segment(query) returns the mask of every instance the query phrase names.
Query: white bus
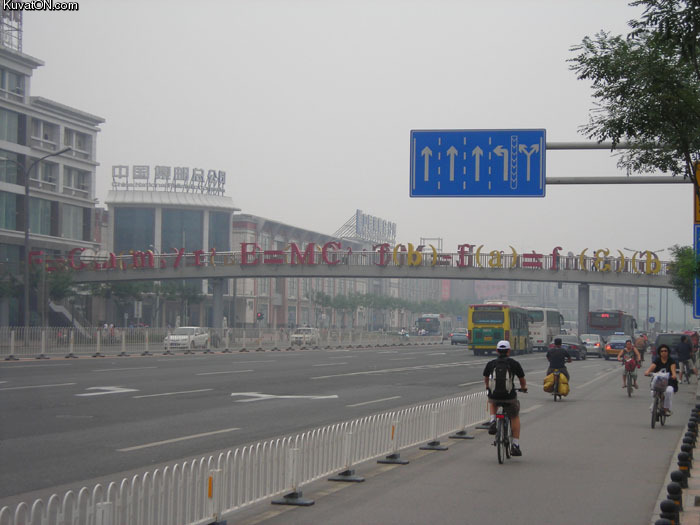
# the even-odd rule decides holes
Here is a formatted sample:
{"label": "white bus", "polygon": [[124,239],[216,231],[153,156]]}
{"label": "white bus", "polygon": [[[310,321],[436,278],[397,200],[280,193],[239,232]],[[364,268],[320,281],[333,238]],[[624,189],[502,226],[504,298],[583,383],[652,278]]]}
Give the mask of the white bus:
{"label": "white bus", "polygon": [[558,310],[552,308],[540,307],[525,307],[528,313],[530,319],[529,326],[529,335],[533,349],[537,351],[547,351],[549,345],[555,337],[561,334],[564,323],[564,319]]}

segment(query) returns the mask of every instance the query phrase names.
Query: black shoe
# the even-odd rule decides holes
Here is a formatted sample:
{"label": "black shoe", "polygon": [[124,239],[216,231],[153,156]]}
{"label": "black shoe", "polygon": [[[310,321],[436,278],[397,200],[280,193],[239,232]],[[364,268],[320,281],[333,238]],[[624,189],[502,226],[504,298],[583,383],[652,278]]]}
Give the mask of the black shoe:
{"label": "black shoe", "polygon": [[495,435],[497,432],[497,423],[495,420],[491,422],[489,426],[488,433],[491,435]]}
{"label": "black shoe", "polygon": [[514,444],[511,447],[511,455],[514,456],[522,456],[522,452],[519,446]]}

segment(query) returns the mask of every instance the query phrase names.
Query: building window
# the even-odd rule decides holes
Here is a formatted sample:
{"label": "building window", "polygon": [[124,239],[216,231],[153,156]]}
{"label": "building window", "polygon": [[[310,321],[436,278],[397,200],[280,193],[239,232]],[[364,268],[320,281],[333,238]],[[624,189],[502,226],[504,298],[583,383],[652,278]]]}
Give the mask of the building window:
{"label": "building window", "polygon": [[37,172],[34,177],[43,182],[51,184],[56,184],[57,179],[56,174],[58,170],[58,166],[56,164],[47,162],[41,162],[37,167]]}
{"label": "building window", "polygon": [[77,239],[82,239],[83,235],[83,208],[64,204],[61,209],[62,216],[61,219],[61,236],[66,238]]}
{"label": "building window", "polygon": [[89,135],[73,130],[66,128],[64,132],[64,145],[72,148],[74,156],[83,159],[89,159],[91,156],[91,138]]}
{"label": "building window", "polygon": [[31,134],[31,144],[33,146],[48,150],[55,151],[58,149],[59,139],[59,127],[58,125],[46,122],[34,118],[32,119]]}
{"label": "building window", "polygon": [[24,85],[24,75],[8,70],[0,68],[0,93],[3,98],[11,99],[19,101],[23,101]]}
{"label": "building window", "polygon": [[5,182],[13,184],[18,184],[18,167],[16,163],[19,162],[19,157],[16,153],[0,150],[0,182]]}
{"label": "building window", "polygon": [[16,230],[16,205],[17,197],[14,193],[0,192],[0,228],[7,229]]}
{"label": "building window", "polygon": [[18,144],[19,130],[19,114],[4,109],[0,109],[0,139]]}
{"label": "building window", "polygon": [[85,191],[89,191],[90,187],[90,173],[88,172],[64,166],[64,181],[63,183],[64,187]]}
{"label": "building window", "polygon": [[51,235],[51,202],[44,199],[30,197],[29,220],[30,231],[34,234]]}
{"label": "building window", "polygon": [[298,279],[296,278],[288,278],[287,280],[287,284],[288,294],[289,298],[295,298],[297,297],[298,285]]}

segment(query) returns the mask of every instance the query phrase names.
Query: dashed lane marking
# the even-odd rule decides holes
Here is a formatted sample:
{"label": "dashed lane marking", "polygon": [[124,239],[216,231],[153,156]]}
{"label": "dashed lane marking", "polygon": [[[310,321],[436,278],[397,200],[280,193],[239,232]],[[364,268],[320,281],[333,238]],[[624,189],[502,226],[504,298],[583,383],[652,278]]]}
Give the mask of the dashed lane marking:
{"label": "dashed lane marking", "polygon": [[10,387],[0,388],[0,391],[23,390],[21,389],[45,388],[54,387],[70,386],[78,384],[76,383],[65,383],[61,384],[55,384],[35,385],[15,387]]}
{"label": "dashed lane marking", "polygon": [[132,396],[133,399],[166,396],[184,394],[210,391],[214,390],[210,388],[208,389],[202,389],[186,391],[172,392],[155,394],[135,396]]}
{"label": "dashed lane marking", "polygon": [[227,374],[246,373],[255,371],[250,369],[248,370],[227,371],[207,372],[194,374],[197,376],[217,375],[222,374]]}
{"label": "dashed lane marking", "polygon": [[200,438],[234,431],[239,429],[237,426],[232,428],[186,436],[155,442],[135,446],[119,449],[116,450],[119,452],[128,452],[136,450],[169,444],[187,440]]}
{"label": "dashed lane marking", "polygon": [[353,404],[346,405],[346,407],[357,407],[381,402],[386,401],[397,399],[398,399],[402,396],[394,396],[392,397],[384,398],[365,402]]}

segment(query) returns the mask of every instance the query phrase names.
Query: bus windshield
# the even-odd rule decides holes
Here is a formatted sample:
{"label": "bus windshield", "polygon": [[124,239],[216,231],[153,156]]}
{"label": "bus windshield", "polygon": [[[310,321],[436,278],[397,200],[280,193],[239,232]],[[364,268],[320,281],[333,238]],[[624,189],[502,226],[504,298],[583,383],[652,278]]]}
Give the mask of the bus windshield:
{"label": "bus windshield", "polygon": [[502,324],[504,321],[504,312],[501,310],[474,310],[472,314],[472,322],[475,324]]}
{"label": "bus windshield", "polygon": [[528,315],[530,319],[531,322],[543,322],[544,320],[544,312],[541,310],[528,310]]}

